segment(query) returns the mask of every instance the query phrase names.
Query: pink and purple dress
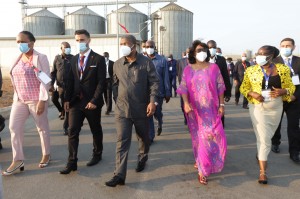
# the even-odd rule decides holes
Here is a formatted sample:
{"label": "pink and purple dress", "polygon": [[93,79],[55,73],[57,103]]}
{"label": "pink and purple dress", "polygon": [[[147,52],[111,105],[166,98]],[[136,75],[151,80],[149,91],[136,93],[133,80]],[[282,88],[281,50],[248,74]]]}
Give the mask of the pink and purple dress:
{"label": "pink and purple dress", "polygon": [[178,95],[186,94],[193,110],[190,113],[186,114],[188,126],[190,131],[194,155],[199,174],[203,174],[204,176],[208,176],[212,173],[220,172],[223,168],[227,149],[226,137],[221,120],[221,116],[218,112],[219,106],[219,95],[224,94],[225,87],[223,79],[218,66],[215,64],[210,64],[208,68],[195,70],[189,64],[184,70],[181,83],[177,91]]}

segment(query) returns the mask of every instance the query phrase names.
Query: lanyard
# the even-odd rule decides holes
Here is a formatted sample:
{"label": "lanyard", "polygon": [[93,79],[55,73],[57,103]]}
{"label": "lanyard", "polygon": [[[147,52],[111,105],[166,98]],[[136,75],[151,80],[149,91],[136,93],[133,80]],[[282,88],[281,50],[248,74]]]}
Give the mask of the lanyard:
{"label": "lanyard", "polygon": [[[288,59],[283,61],[286,63],[284,64],[288,66],[289,66],[289,67],[291,71],[293,76],[295,75],[295,73],[292,67],[291,62],[290,63],[291,60],[292,59]],[[289,62],[288,60],[289,60],[290,60]]]}
{"label": "lanyard", "polygon": [[242,66],[243,64],[245,71],[247,67],[246,63],[243,63],[242,61]]}
{"label": "lanyard", "polygon": [[36,73],[39,72],[39,69],[33,65],[33,56],[31,56],[29,60],[29,63],[30,67],[34,68],[33,69]]}
{"label": "lanyard", "polygon": [[273,70],[273,64],[269,67],[272,69],[270,74],[268,76],[266,73],[263,67],[261,65],[261,68],[265,78],[265,89],[268,89],[269,79],[272,74]]}

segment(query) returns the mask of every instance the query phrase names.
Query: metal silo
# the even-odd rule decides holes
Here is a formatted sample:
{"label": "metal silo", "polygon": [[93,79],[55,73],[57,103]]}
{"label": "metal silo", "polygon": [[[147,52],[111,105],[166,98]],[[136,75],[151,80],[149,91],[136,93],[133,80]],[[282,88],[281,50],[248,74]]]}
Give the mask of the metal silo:
{"label": "metal silo", "polygon": [[126,33],[126,32],[120,25],[121,25],[125,27],[128,31],[130,33],[135,35],[136,32],[136,36],[140,36],[141,37],[136,39],[147,40],[148,28],[148,19],[147,15],[144,14],[127,4],[126,5],[119,9],[118,10],[119,20],[120,26],[117,22],[117,18],[116,11],[114,11],[111,13],[107,15],[107,20],[108,34],[117,34],[117,25],[119,29],[119,33]]}
{"label": "metal silo", "polygon": [[151,16],[152,35],[156,44],[157,49],[160,54],[167,56],[172,53],[175,59],[181,58],[181,53],[186,50],[186,48],[190,46],[192,42],[193,38],[193,13],[181,7],[174,3],[171,3],[166,6],[153,13]]}
{"label": "metal silo", "polygon": [[31,32],[36,36],[55,35],[60,35],[64,34],[63,21],[63,19],[62,19],[46,9],[43,9],[24,18],[24,30],[27,30]]}
{"label": "metal silo", "polygon": [[74,32],[79,29],[85,29],[91,34],[105,34],[105,18],[102,17],[96,13],[86,7],[84,7],[70,14],[65,16],[65,34],[68,35],[74,35]]}

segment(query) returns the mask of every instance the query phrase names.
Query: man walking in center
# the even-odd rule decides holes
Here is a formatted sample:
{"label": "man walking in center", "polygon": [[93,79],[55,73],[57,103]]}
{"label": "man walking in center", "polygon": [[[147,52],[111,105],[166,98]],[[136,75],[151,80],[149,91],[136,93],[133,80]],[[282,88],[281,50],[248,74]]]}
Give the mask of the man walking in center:
{"label": "man walking in center", "polygon": [[137,162],[136,172],[140,172],[144,170],[148,156],[150,141],[148,131],[149,133],[149,117],[154,114],[156,107],[155,103],[157,98],[159,82],[153,63],[144,55],[137,53],[136,48],[136,38],[131,35],[126,35],[121,37],[120,44],[120,49],[122,57],[114,63],[113,84],[118,83],[118,96],[115,110],[115,114],[117,135],[116,158],[116,164],[114,174],[111,180],[107,181],[104,185],[114,187],[118,185],[124,185],[126,177],[128,155],[130,147],[132,134],[132,127],[134,124],[138,140],[139,146],[138,164]]}
{"label": "man walking in center", "polygon": [[102,159],[103,141],[103,135],[102,128],[100,123],[101,119],[101,109],[104,103],[103,100],[103,89],[106,77],[106,66],[104,57],[96,53],[89,48],[90,41],[91,41],[89,32],[83,29],[75,31],[75,38],[77,45],[77,47],[80,53],[73,57],[71,61],[72,72],[70,74],[65,94],[65,110],[69,112],[69,122],[68,143],[69,153],[68,162],[66,168],[60,171],[61,174],[68,174],[72,171],[77,171],[77,157],[79,141],[79,135],[84,119],[87,118],[93,137],[93,152],[91,160],[87,164],[87,166],[92,166],[98,163]]}
{"label": "man walking in center", "polygon": [[109,59],[109,54],[108,52],[104,52],[103,55],[105,57],[106,67],[106,79],[104,89],[104,98],[106,105],[106,110],[105,115],[109,115],[109,114],[112,110],[112,93],[113,95],[112,85],[113,67],[114,62]]}

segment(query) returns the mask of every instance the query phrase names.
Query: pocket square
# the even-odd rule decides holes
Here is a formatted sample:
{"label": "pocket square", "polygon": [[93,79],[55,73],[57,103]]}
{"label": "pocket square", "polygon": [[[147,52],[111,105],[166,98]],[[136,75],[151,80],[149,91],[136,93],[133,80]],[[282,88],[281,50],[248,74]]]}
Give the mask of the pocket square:
{"label": "pocket square", "polygon": [[93,68],[97,66],[96,65],[92,65],[89,67]]}

